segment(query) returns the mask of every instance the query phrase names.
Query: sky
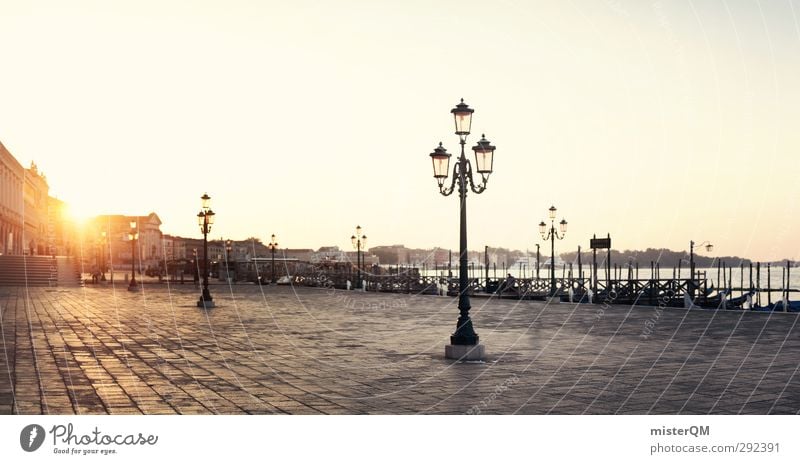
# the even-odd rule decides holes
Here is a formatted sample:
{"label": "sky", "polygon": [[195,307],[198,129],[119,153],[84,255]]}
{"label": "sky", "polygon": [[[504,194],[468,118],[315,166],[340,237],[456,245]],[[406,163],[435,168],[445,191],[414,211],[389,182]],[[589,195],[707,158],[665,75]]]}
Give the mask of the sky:
{"label": "sky", "polygon": [[70,203],[74,215],[158,213],[165,233],[199,237],[196,216],[203,192],[210,194],[217,221],[211,236],[233,238],[277,236],[281,246],[297,248],[336,245],[347,249],[356,225],[361,225],[370,243],[458,249],[458,199],[439,195],[428,155],[440,141],[453,154],[459,153],[450,110],[462,97],[475,111],[468,149],[484,134],[498,149],[486,192],[467,196],[470,249],[499,246],[529,250],[542,243],[537,226],[552,204],[570,225],[565,240],[557,242],[557,253],[588,247],[591,234],[611,234],[615,249],[687,248],[690,240],[713,242],[716,254],[767,260],[800,258],[798,186],[800,135],[800,2],[776,1],[364,1],[18,1],[0,0],[0,141],[26,166],[33,160],[47,176],[52,194]]}

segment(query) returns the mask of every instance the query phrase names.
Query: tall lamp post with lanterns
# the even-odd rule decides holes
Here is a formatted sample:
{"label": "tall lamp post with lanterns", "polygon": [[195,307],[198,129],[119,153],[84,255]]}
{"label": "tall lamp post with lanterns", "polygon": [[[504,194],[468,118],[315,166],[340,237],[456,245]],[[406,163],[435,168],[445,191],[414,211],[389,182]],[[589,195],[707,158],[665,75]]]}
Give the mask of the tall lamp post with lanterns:
{"label": "tall lamp post with lanterns", "polygon": [[438,184],[439,192],[444,196],[452,195],[458,185],[460,217],[459,270],[459,298],[458,302],[459,316],[455,332],[450,336],[450,345],[445,346],[445,357],[451,359],[481,360],[484,356],[484,345],[479,344],[479,335],[475,332],[469,313],[471,306],[468,294],[469,285],[468,276],[466,201],[468,189],[478,195],[486,189],[489,177],[493,169],[493,155],[496,148],[483,136],[472,149],[475,155],[475,169],[482,179],[478,185],[474,183],[472,165],[465,155],[465,146],[467,137],[470,133],[472,116],[475,111],[462,101],[451,110],[455,123],[455,134],[459,136],[461,152],[453,168],[451,185],[446,188],[445,183],[450,171],[449,167],[450,155],[440,143],[430,155],[433,165],[434,177]]}
{"label": "tall lamp post with lanterns", "polygon": [[355,288],[362,289],[363,283],[361,274],[361,270],[363,263],[363,250],[366,246],[367,236],[362,234],[362,229],[359,224],[356,229],[356,234],[351,237],[351,241],[353,246],[357,251],[357,280]]}
{"label": "tall lamp post with lanterns", "polygon": [[209,308],[213,308],[215,305],[208,287],[209,278],[208,271],[208,242],[207,237],[214,222],[215,214],[210,208],[210,198],[205,192],[201,198],[201,211],[197,214],[198,224],[203,234],[203,245],[204,249],[203,256],[203,287],[201,295],[197,303],[197,307]]}
{"label": "tall lamp post with lanterns", "polygon": [[131,243],[131,277],[128,288],[129,291],[138,291],[138,285],[135,278],[135,270],[136,242],[138,239],[137,220],[131,220],[129,226],[130,224],[130,231],[128,235],[129,239]]}
{"label": "tall lamp post with lanterns", "polygon": [[270,243],[267,245],[271,252],[271,274],[272,272],[271,280],[272,284],[277,282],[275,270],[275,253],[278,245],[275,234],[272,234]]}
{"label": "tall lamp post with lanterns", "polygon": [[690,258],[689,262],[690,266],[690,285],[689,289],[691,294],[691,298],[694,299],[694,295],[696,287],[695,280],[695,273],[696,273],[694,257],[694,246],[703,247],[704,245],[706,252],[713,252],[714,246],[709,241],[705,241],[699,244],[697,244],[693,241],[690,240]]}
{"label": "tall lamp post with lanterns", "polygon": [[567,222],[562,218],[559,224],[560,236],[558,232],[555,228],[555,219],[557,210],[553,205],[548,210],[551,223],[549,229],[543,220],[539,225],[539,231],[544,241],[551,240],[551,264],[550,269],[551,291],[551,296],[555,296],[557,292],[555,273],[555,265],[554,244],[556,239],[564,240],[567,229]]}

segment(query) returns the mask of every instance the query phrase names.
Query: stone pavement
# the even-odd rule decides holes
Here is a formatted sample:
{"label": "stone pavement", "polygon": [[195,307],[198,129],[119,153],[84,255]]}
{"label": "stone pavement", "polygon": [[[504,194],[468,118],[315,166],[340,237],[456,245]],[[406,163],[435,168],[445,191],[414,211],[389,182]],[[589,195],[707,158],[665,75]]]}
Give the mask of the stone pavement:
{"label": "stone pavement", "polygon": [[456,363],[442,357],[457,316],[454,299],[445,297],[366,293],[304,288],[212,285],[218,307],[207,311],[196,308],[197,290],[191,285],[153,285],[136,294],[108,286],[80,289],[0,288],[2,335],[0,357],[0,414],[208,414],[279,413],[306,414],[521,413],[526,414],[767,413],[796,414],[800,409],[800,314],[733,312],[569,304],[473,298],[473,320],[489,355],[484,363]]}

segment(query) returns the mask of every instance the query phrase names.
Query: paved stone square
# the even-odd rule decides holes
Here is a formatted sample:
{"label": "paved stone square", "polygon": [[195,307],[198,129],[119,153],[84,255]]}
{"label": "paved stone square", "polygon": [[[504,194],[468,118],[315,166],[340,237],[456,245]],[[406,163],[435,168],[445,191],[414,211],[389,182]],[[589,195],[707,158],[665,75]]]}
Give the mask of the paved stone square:
{"label": "paved stone square", "polygon": [[572,304],[473,298],[473,320],[488,353],[485,363],[459,363],[444,359],[443,352],[458,315],[454,298],[305,288],[214,285],[212,291],[219,307],[207,311],[195,307],[198,291],[193,285],[153,285],[135,294],[109,286],[94,288],[0,288],[2,335],[0,355],[0,414],[273,414],[413,414],[417,413],[546,414],[707,414],[797,414],[800,409],[800,314],[734,312]]}

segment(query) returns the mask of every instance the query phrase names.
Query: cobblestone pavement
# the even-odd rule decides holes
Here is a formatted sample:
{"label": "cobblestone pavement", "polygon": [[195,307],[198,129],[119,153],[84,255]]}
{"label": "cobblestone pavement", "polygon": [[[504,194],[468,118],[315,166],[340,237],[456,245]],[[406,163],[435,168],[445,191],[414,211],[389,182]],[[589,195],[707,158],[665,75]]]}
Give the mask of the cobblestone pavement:
{"label": "cobblestone pavement", "polygon": [[457,317],[454,298],[364,293],[305,288],[212,285],[218,307],[207,311],[196,308],[197,290],[191,285],[147,285],[138,294],[108,287],[80,289],[0,288],[2,347],[0,354],[0,414],[137,414],[280,413],[303,414],[520,413],[531,414],[698,413],[797,413],[800,408],[800,314],[709,311],[616,306],[556,304],[473,298],[473,320],[487,350],[486,363],[457,363],[444,359],[444,348]]}

